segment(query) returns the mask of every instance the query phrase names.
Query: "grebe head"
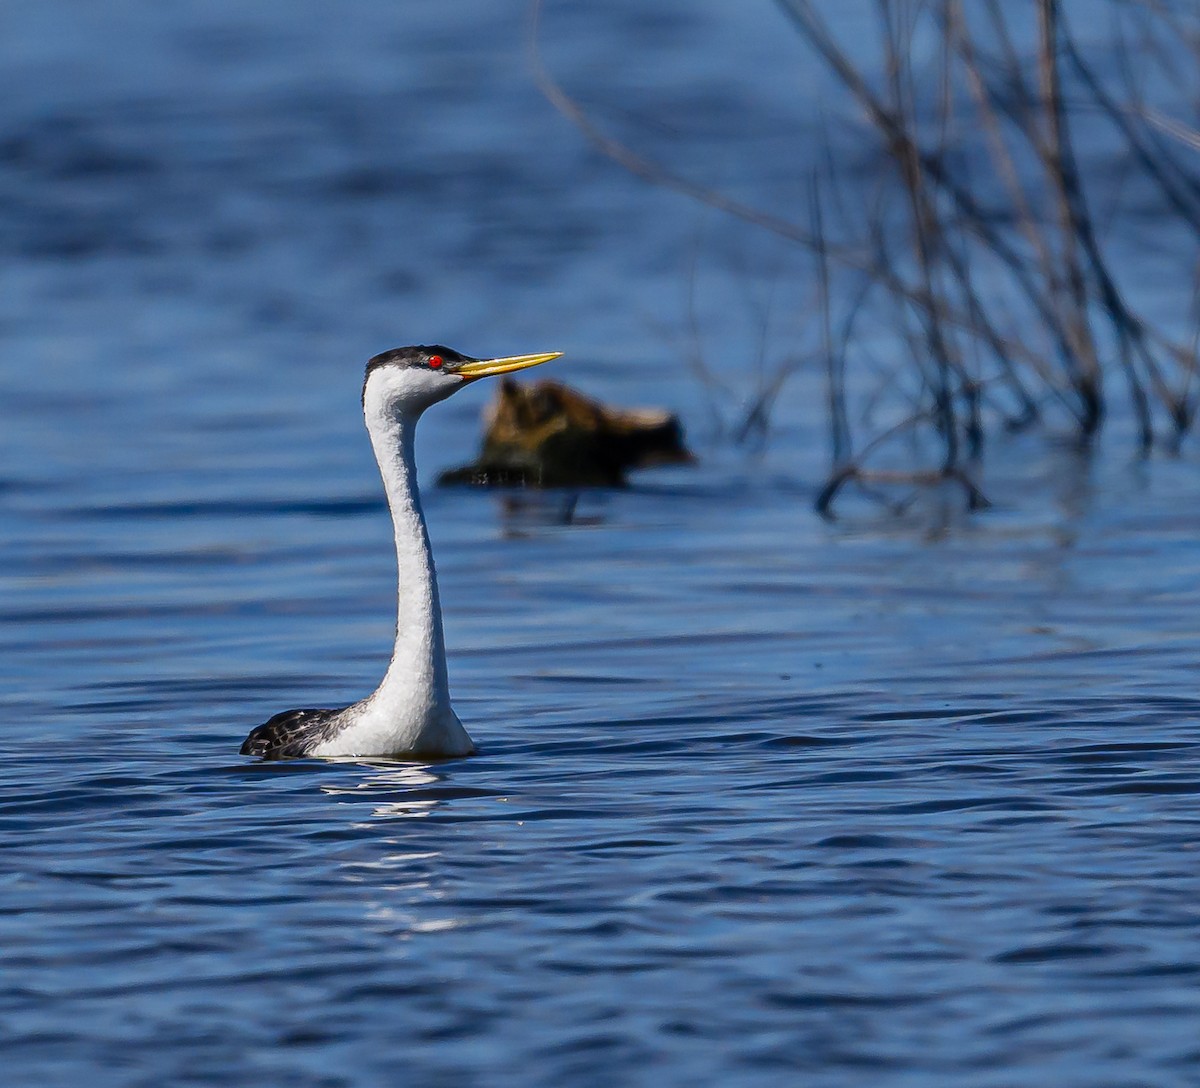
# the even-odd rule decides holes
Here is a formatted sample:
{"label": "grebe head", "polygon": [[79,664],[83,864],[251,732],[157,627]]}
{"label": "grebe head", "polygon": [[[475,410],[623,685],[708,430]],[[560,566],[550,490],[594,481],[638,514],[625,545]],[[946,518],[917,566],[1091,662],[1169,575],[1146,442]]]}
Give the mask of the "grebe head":
{"label": "grebe head", "polygon": [[363,408],[371,414],[380,413],[392,416],[418,416],[431,405],[444,399],[470,382],[481,378],[527,368],[559,357],[562,353],[556,352],[486,359],[470,357],[441,345],[421,345],[396,348],[374,356],[367,364],[363,390]]}

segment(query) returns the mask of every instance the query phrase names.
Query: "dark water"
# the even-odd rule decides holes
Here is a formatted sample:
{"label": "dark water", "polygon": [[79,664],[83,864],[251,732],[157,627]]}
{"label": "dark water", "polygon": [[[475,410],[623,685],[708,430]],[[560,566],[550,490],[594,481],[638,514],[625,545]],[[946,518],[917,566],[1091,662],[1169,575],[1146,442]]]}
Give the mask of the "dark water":
{"label": "dark water", "polygon": [[[698,215],[596,160],[532,92],[523,71],[524,12],[490,5],[301,4],[247,15],[235,4],[56,3],[6,13],[0,162],[0,821],[0,1054],[11,1085],[432,1084],[1200,1085],[1200,620],[1200,482],[1193,444],[1181,459],[1135,464],[1118,436],[1091,460],[1030,436],[991,451],[991,513],[967,520],[949,495],[895,521],[864,510],[831,527],[808,512],[824,463],[817,386],[804,376],[786,393],[767,449],[751,457],[710,438],[702,391],[677,368],[672,344]],[[577,383],[614,401],[663,403],[686,411],[704,459],[699,469],[646,473],[629,492],[585,494],[567,525],[557,497],[515,509],[483,492],[429,493],[457,705],[483,750],[465,762],[256,764],[235,754],[246,729],[282,707],[353,700],[377,682],[391,639],[393,578],[388,527],[356,402],[362,359],[385,346],[429,338],[478,352],[565,349]],[[558,69],[636,110],[673,93],[678,154],[710,167],[712,147],[758,148],[741,105],[759,93],[768,119],[800,93],[776,16],[713,3],[548,12],[547,49]],[[427,475],[470,456],[483,392],[474,389],[429,416],[419,451]],[[734,304],[705,315],[716,358],[741,375]]]}

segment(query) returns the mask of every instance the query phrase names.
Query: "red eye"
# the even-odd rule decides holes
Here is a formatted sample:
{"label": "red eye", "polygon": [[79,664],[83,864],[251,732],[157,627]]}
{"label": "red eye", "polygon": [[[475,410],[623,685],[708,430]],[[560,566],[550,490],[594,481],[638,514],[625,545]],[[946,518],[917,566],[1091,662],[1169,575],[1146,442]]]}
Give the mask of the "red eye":
{"label": "red eye", "polygon": [[428,363],[431,368],[440,368],[443,364],[443,358],[439,355],[434,355],[429,358]]}

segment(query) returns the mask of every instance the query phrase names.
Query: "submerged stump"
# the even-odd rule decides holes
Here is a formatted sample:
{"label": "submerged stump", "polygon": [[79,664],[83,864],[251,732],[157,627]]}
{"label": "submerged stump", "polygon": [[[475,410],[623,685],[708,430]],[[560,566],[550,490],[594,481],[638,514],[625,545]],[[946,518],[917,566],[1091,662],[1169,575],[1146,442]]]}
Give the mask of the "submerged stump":
{"label": "submerged stump", "polygon": [[485,431],[479,456],[470,464],[442,473],[437,482],[441,485],[468,485],[490,487],[520,487],[625,486],[627,470],[659,464],[690,463],[695,460],[684,444],[682,426],[677,416],[662,409],[624,409],[601,403],[560,382],[546,380],[524,385],[506,378],[484,414]]}

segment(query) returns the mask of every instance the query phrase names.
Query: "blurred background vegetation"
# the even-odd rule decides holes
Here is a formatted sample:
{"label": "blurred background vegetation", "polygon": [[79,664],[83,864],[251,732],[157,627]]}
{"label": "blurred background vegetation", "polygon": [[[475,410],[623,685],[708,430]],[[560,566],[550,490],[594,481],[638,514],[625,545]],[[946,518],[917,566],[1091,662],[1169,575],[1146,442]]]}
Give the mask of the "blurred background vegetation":
{"label": "blurred background vegetation", "polygon": [[[589,108],[534,56],[541,89],[595,146],[631,172],[795,245],[812,257],[796,307],[804,317],[781,362],[759,369],[755,388],[725,423],[740,442],[766,432],[782,389],[802,367],[824,368],[831,471],[815,502],[826,513],[847,483],[887,500],[895,485],[953,480],[974,509],[987,504],[975,476],[990,434],[1041,425],[1086,446],[1114,413],[1130,417],[1139,449],[1176,451],[1193,427],[1200,398],[1197,364],[1200,212],[1200,10],[1166,0],[1027,0],[876,0],[831,25],[824,5],[805,0],[777,0],[806,55],[798,64],[821,64],[829,76],[811,146],[795,157],[805,190],[790,215],[750,202],[677,168],[653,141],[632,142],[606,128],[603,107]],[[706,356],[696,314],[689,313],[692,367],[716,402],[730,403],[728,384]]]}

